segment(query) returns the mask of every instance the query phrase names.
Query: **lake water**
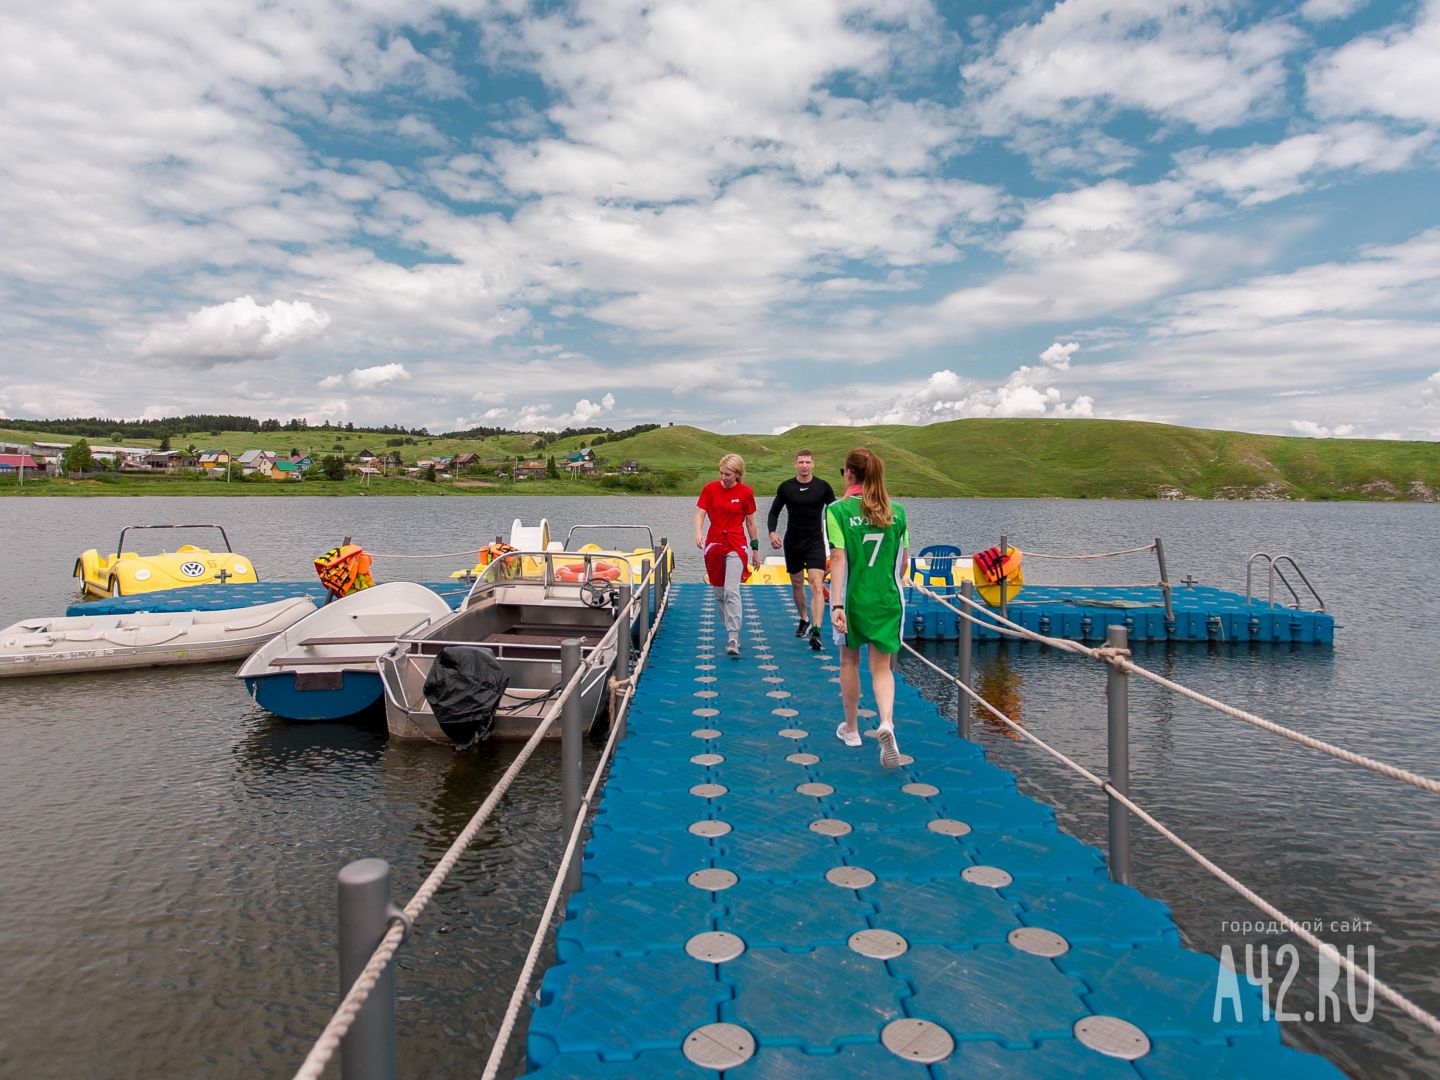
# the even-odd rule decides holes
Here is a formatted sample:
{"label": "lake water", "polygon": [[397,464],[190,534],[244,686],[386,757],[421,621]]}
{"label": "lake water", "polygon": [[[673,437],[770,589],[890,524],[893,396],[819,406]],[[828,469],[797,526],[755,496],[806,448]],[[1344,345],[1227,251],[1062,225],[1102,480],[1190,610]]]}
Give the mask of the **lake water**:
{"label": "lake water", "polygon": [[[380,855],[395,865],[397,900],[405,901],[490,789],[512,751],[458,757],[445,747],[386,743],[383,732],[350,725],[291,725],[258,711],[226,665],[0,682],[0,894],[6,914],[0,937],[0,1074],[9,1077],[290,1075],[334,1007],[334,874],[349,859]],[[1434,690],[1440,623],[1440,509],[1421,505],[962,500],[907,500],[914,544],[952,542],[972,551],[1008,538],[1031,552],[1084,553],[1136,546],[1163,537],[1172,578],[1242,590],[1245,557],[1256,550],[1293,553],[1340,621],[1335,648],[1237,645],[1138,646],[1137,661],[1173,679],[1265,717],[1431,776],[1440,775],[1440,734]],[[1132,793],[1139,803],[1296,919],[1369,921],[1368,931],[1325,933],[1339,945],[1375,946],[1375,973],[1431,1010],[1440,1007],[1440,847],[1435,841],[1440,799],[1295,746],[1132,679]],[[312,559],[347,535],[377,554],[462,552],[545,512],[560,539],[571,524],[643,522],[677,542],[678,580],[699,580],[688,498],[211,498],[7,499],[0,503],[0,627],[26,616],[60,613],[73,598],[72,563],[82,548],[110,549],[124,524],[217,521],[267,580],[308,580]],[[560,835],[556,753],[544,749],[426,913],[399,958],[402,1076],[470,1075],[488,1050],[551,878]],[[1105,673],[1098,665],[1025,644],[976,648],[976,685],[1030,729],[1098,772],[1105,769]],[[1134,830],[1134,884],[1170,905],[1189,945],[1214,953],[1265,944],[1273,966],[1284,938],[1227,926],[1264,918],[1138,822]],[[1381,1001],[1370,1022],[1287,1023],[1287,1038],[1327,1053],[1353,1076],[1433,1076],[1440,1040]],[[975,734],[1028,792],[1056,806],[1066,829],[1104,846],[1104,799],[1033,748],[978,720]],[[1033,583],[1140,582],[1156,577],[1151,556],[1102,561],[1026,563]],[[467,559],[424,562],[378,559],[378,579],[438,580]],[[1303,1014],[1316,999],[1314,956],[1302,949],[1284,1007]],[[953,716],[955,693],[911,658],[903,671]],[[954,645],[926,650],[950,666]]]}

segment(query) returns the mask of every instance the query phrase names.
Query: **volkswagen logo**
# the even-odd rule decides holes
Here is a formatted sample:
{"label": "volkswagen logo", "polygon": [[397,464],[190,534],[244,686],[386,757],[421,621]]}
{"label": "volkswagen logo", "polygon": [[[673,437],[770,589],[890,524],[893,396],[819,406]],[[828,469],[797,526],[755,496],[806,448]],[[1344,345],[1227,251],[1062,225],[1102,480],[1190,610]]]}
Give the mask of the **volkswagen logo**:
{"label": "volkswagen logo", "polygon": [[181,574],[187,577],[195,578],[203,576],[206,572],[204,564],[198,561],[187,561],[181,565],[180,570]]}

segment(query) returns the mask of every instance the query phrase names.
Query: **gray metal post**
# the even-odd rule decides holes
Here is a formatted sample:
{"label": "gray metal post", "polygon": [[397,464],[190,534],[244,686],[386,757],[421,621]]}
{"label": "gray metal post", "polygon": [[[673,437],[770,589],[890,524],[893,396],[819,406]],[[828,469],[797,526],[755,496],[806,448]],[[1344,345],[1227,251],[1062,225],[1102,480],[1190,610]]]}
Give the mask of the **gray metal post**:
{"label": "gray metal post", "polygon": [[670,578],[667,555],[668,551],[668,538],[662,537],[656,552],[657,562],[657,581],[659,588],[657,599],[657,610],[659,601],[663,601],[670,584]]}
{"label": "gray metal post", "polygon": [[1160,582],[1164,604],[1166,624],[1168,628],[1174,625],[1175,619],[1172,603],[1172,596],[1162,539],[1156,537],[1154,541],[1155,549],[1159,566]]}
{"label": "gray metal post", "polygon": [[[578,686],[565,701],[562,711],[561,781],[563,816],[567,838],[579,814],[582,794],[581,745],[583,736],[581,718],[581,694]],[[571,638],[561,642],[561,685],[568,683],[581,665],[581,639]],[[578,850],[571,863],[566,879],[567,892],[573,892],[580,887],[581,858]]]}
{"label": "gray metal post", "polygon": [[[391,868],[384,859],[368,858],[349,863],[337,875],[340,990],[342,999],[365,967],[390,926]],[[393,1080],[398,1074],[394,974],[393,961],[384,971],[357,1014],[340,1047],[342,1080]]]}
{"label": "gray metal post", "polygon": [[[962,616],[958,621],[957,665],[959,682],[970,688],[972,677],[973,649],[973,625],[969,618]],[[970,725],[971,708],[969,696],[961,692],[959,696],[959,732],[961,737],[968,740],[971,736]],[[966,580],[960,584],[960,593],[965,601],[974,601],[974,581]],[[971,604],[962,601],[960,608],[968,615],[972,615],[974,610]]]}
{"label": "gray metal post", "polygon": [[[1114,789],[1129,798],[1129,742],[1128,673],[1111,663],[1107,672],[1108,752],[1109,783]],[[1130,878],[1130,821],[1127,809],[1112,795],[1107,795],[1109,806],[1109,863],[1111,880],[1128,885]],[[1128,633],[1123,626],[1112,625],[1107,628],[1106,647],[1121,650],[1128,649]]]}
{"label": "gray metal post", "polygon": [[999,583],[1000,591],[1000,613],[1002,617],[1007,617],[1008,582],[1007,577],[1003,572],[1007,546],[1007,537],[1002,535],[1000,539],[1000,554],[1002,575]]}
{"label": "gray metal post", "polygon": [[[620,679],[628,678],[630,674],[630,586],[623,583],[620,587],[620,606],[616,609],[620,616],[620,626],[615,635],[615,678]],[[620,733],[614,737],[618,739],[625,739],[625,724],[623,720],[618,721],[611,715],[610,723],[620,723]]]}
{"label": "gray metal post", "polygon": [[639,616],[639,642],[642,649],[648,639],[651,619],[651,606],[653,591],[649,577],[651,563],[646,559],[641,562],[642,578],[642,599]]}

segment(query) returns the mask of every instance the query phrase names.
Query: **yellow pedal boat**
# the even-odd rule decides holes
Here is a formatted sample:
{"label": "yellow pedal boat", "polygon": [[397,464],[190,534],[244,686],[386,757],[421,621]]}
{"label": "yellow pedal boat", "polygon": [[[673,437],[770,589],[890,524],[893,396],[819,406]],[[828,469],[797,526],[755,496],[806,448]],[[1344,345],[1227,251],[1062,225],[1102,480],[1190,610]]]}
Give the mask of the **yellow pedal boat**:
{"label": "yellow pedal boat", "polygon": [[[83,594],[90,597],[116,597],[197,585],[258,582],[259,578],[250,560],[233,552],[224,529],[218,525],[142,525],[123,528],[115,551],[106,556],[94,548],[83,552],[76,561],[73,573],[80,580]],[[215,551],[189,544],[153,555],[143,555],[125,548],[127,534],[133,531],[157,529],[212,529],[219,533],[224,549]]]}

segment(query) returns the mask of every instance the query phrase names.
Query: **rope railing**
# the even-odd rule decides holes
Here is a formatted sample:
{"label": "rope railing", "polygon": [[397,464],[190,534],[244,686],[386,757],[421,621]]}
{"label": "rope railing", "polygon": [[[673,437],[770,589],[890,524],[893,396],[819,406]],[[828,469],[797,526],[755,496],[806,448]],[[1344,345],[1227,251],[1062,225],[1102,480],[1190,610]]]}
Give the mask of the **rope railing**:
{"label": "rope railing", "polygon": [[1114,557],[1132,554],[1154,552],[1157,546],[1153,543],[1129,549],[1107,552],[1083,554],[1046,554],[1018,548],[1025,558],[1064,561],[1076,561]]}
{"label": "rope railing", "polygon": [[[1312,934],[1295,920],[1223,869],[1155,818],[1112,784],[1073,760],[998,709],[968,686],[918,652],[907,642],[903,647],[924,664],[955,684],[962,692],[1022,738],[1029,741],[1128,809],[1193,861],[1254,906],[1287,927],[1321,954],[1433,1032],[1440,1034],[1440,1018],[1422,1008],[1327,943]],[[1101,661],[1117,664],[1124,660],[1125,649],[1090,650]]]}
{"label": "rope railing", "polygon": [[567,874],[583,833],[588,813],[603,775],[625,726],[622,721],[634,697],[635,681],[647,662],[651,646],[668,606],[668,591],[658,611],[650,636],[637,659],[634,673],[622,679],[611,679],[612,690],[623,694],[619,712],[612,710],[610,733],[581,802],[543,912],[482,1075],[483,1080],[492,1080],[497,1074],[524,1003],[539,955],[550,929],[555,911],[564,893]]}
{"label": "rope railing", "polygon": [[[579,692],[585,673],[583,665],[574,671],[560,691],[548,713],[495,784],[490,793],[411,899],[394,919],[295,1074],[293,1080],[318,1080],[353,1024],[359,1012],[418,918],[491,815],[562,712],[569,697]],[[602,647],[609,638],[630,627],[630,614],[637,606],[648,602],[643,591],[637,590],[632,596],[624,618],[617,617],[596,648]],[[645,582],[653,587],[656,567],[651,567]],[[641,659],[648,653],[648,639]],[[583,821],[583,811],[577,818]]]}
{"label": "rope railing", "polygon": [[958,615],[977,625],[984,625],[1009,636],[1025,638],[1069,652],[1108,663],[1231,717],[1306,747],[1439,796],[1440,783],[1422,775],[1355,752],[1284,726],[1200,693],[1142,667],[1125,656],[1114,655],[1102,648],[1092,648],[1070,640],[1050,637],[1030,630],[963,596],[956,597],[974,609],[984,611],[987,620],[981,620],[951,604],[948,600],[922,585],[914,585],[923,593]]}

